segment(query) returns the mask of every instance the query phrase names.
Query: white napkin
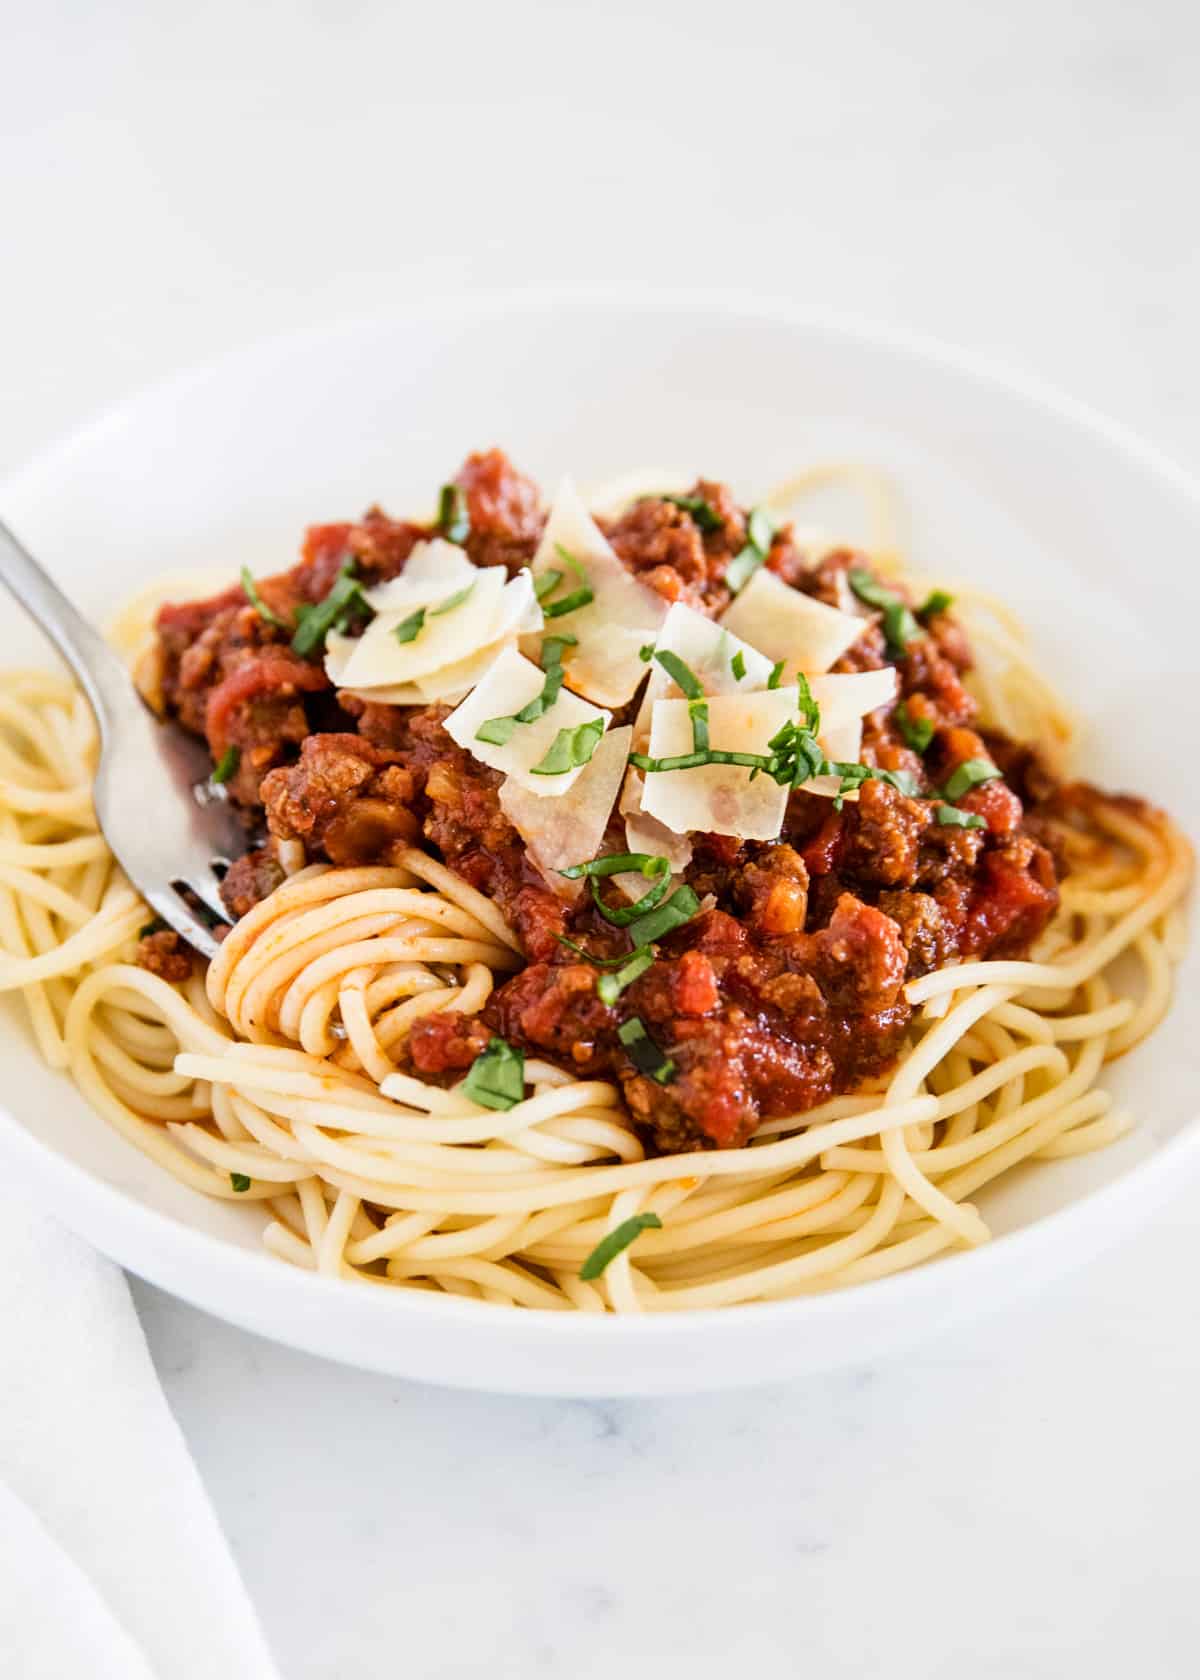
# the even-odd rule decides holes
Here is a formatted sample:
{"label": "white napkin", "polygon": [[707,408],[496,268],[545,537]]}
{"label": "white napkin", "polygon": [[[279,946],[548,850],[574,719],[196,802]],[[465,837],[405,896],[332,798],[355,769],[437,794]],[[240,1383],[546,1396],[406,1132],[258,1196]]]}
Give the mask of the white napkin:
{"label": "white napkin", "polygon": [[0,1662],[5,1680],[62,1680],[74,1674],[93,1680],[278,1680],[250,1603],[177,1424],[162,1393],[121,1271],[34,1211],[11,1180],[0,1189]]}

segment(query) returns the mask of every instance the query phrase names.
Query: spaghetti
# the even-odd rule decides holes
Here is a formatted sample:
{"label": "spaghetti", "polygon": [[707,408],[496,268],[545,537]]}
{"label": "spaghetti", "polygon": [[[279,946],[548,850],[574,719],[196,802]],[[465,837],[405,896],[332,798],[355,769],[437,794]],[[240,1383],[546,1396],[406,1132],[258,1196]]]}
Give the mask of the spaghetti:
{"label": "spaghetti", "polygon": [[[123,1137],[198,1192],[256,1204],[269,1251],[291,1264],[338,1277],[543,1310],[665,1312],[775,1299],[874,1279],[989,1236],[973,1196],[1024,1160],[1046,1161],[1108,1145],[1132,1124],[1099,1082],[1105,1063],[1144,1040],[1168,1009],[1192,859],[1187,842],[1166,816],[1140,802],[1081,790],[1056,817],[1056,842],[1070,864],[1059,911],[1028,960],[963,960],[907,983],[915,1011],[896,1070],[815,1108],[764,1120],[745,1147],[651,1155],[615,1084],[530,1057],[523,1068],[529,1092],[504,1110],[480,1105],[460,1086],[426,1083],[406,1069],[401,1050],[415,1022],[438,1011],[477,1016],[498,984],[523,965],[517,938],[497,906],[443,864],[411,845],[386,866],[303,865],[235,925],[206,973],[172,984],[133,961],[146,913],[103,843],[90,804],[98,741],[88,707],[71,682],[45,671],[10,671],[0,678],[0,988],[21,994],[41,1056],[69,1073],[90,1103]],[[966,602],[992,660],[977,681],[985,713],[1017,735],[1066,743],[1070,721],[1026,657],[1018,626],[988,602]],[[584,1262],[630,1220],[638,1233],[593,1277]]]}

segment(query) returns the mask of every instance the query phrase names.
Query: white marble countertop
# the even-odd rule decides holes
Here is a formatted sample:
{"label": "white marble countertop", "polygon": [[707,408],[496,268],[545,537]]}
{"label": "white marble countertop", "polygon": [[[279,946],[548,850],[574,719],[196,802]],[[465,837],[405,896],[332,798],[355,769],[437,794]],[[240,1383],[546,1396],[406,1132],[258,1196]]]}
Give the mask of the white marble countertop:
{"label": "white marble countertop", "polygon": [[[0,166],[6,240],[0,471],[141,382],[282,327],[400,305],[406,292],[547,282],[746,287],[972,344],[1117,414],[1188,463],[1200,459],[1195,313],[1200,257],[1187,195],[1200,129],[1195,87],[1200,22],[1183,0],[1137,9],[1108,0],[1019,0],[991,9],[925,0],[840,7],[712,0],[417,7],[315,0],[195,8],[56,0],[8,26]],[[586,1677],[628,1672],[931,1676],[1193,1675],[1200,1628],[1195,1539],[1200,1355],[1193,1183],[1151,1228],[1034,1303],[900,1359],[773,1391],[666,1402],[560,1403],[448,1394],[341,1370],[229,1329],[142,1285],[135,1291],[156,1360],[288,1680],[402,1669],[425,1680],[484,1673]]]}

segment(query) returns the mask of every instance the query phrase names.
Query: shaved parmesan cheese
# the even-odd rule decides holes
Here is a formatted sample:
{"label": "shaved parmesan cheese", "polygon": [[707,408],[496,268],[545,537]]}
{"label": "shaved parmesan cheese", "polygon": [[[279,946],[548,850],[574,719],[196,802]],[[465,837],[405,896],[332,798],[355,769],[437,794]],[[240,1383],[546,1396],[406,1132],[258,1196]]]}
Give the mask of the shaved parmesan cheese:
{"label": "shaved parmesan cheese", "polygon": [[[671,605],[655,643],[655,652],[666,651],[676,654],[693,672],[708,695],[712,696],[764,690],[773,669],[772,661],[727,628],[681,602]],[[657,700],[680,697],[680,689],[657,661],[651,661],[649,680],[635,725],[635,739],[641,744],[649,734],[653,709]],[[739,678],[733,673],[732,662],[740,652],[743,663],[743,675]]]}
{"label": "shaved parmesan cheese", "polygon": [[[502,567],[479,569],[467,565],[466,598],[441,613],[437,610],[460,591],[449,590],[444,572],[435,584],[426,576],[414,581],[401,611],[394,605],[379,613],[358,640],[332,633],[326,641],[326,671],[338,686],[385,704],[418,704],[462,698],[490,665],[503,645],[542,621],[531,574],[526,570],[510,581]],[[427,614],[416,635],[401,643],[394,631],[422,607]]]}
{"label": "shaved parmesan cheese", "polygon": [[533,791],[510,778],[502,785],[498,798],[502,809],[524,839],[530,856],[556,894],[574,901],[583,889],[583,881],[568,881],[557,871],[597,856],[624,776],[633,732],[629,726],[609,731],[599,742],[589,764],[580,772],[568,800]]}
{"label": "shaved parmesan cheese", "polygon": [[797,672],[827,672],[868,627],[864,619],[839,611],[788,586],[774,573],[761,566],[722,616],[721,625],[753,645],[772,661],[785,661],[783,682],[794,681]]}
{"label": "shaved parmesan cheese", "polygon": [[504,746],[476,739],[477,730],[489,719],[512,716],[542,692],[546,674],[510,646],[503,649],[466,699],[445,720],[446,733],[479,761],[507,774],[516,784],[539,794],[558,799],[572,788],[586,767],[580,766],[556,775],[534,775],[531,768],[542,760],[561,729],[573,729],[600,717],[607,728],[612,714],[589,703],[563,688],[549,710],[530,724],[517,724]]}
{"label": "shaved parmesan cheese", "polygon": [[[712,832],[759,840],[775,839],[780,833],[789,791],[761,772],[752,782],[750,769],[738,765],[711,764],[685,770],[646,772],[641,808],[677,834]],[[714,697],[708,704],[709,741],[713,749],[765,754],[770,740],[785,723],[796,718],[796,693],[791,689]],[[655,758],[683,755],[692,749],[692,724],[686,700],[665,699],[655,703],[651,723],[650,752]]]}
{"label": "shaved parmesan cheese", "polygon": [[364,592],[367,601],[377,613],[407,612],[419,605],[433,603],[470,583],[478,571],[460,547],[439,538],[417,544],[410,553],[403,570],[397,577]]}
{"label": "shaved parmesan cheese", "polygon": [[821,709],[823,722],[827,710],[830,721],[852,717],[860,718],[895,699],[898,686],[897,672],[893,666],[885,666],[879,669],[858,673],[814,675],[808,680],[811,692]]}
{"label": "shaved parmesan cheese", "polygon": [[818,735],[819,745],[831,761],[846,763],[858,762],[862,739],[862,719],[858,717],[847,717],[834,720],[827,724],[823,723]]}
{"label": "shaved parmesan cheese", "polygon": [[[670,864],[672,877],[679,876],[691,861],[693,850],[690,840],[673,832],[655,818],[645,813],[642,807],[644,780],[641,772],[631,766],[627,773],[618,809],[625,818],[625,833],[627,849],[632,852],[666,857]],[[631,872],[613,877],[614,883],[634,902],[645,894],[647,880],[640,874]]]}
{"label": "shaved parmesan cheese", "polygon": [[609,706],[624,704],[633,696],[646,670],[638,650],[653,639],[667,612],[667,604],[657,593],[637,581],[623,565],[584,506],[570,478],[562,480],[532,567],[536,579],[553,570],[564,574],[560,586],[542,603],[548,607],[581,586],[581,580],[559,551],[563,548],[577,563],[594,598],[586,605],[548,621],[550,635],[559,629],[576,637],[577,645],[564,649],[563,660],[567,684],[578,693]]}
{"label": "shaved parmesan cheese", "polygon": [[[501,598],[508,579],[502,567],[475,570],[466,599],[440,615],[430,610],[454,595],[446,593],[444,581],[438,584],[432,598],[399,611],[390,608],[373,619],[357,642],[341,673],[341,683],[351,689],[412,682],[455,662],[496,640],[495,627],[504,614]],[[398,641],[395,632],[416,611],[424,609],[426,616],[418,632],[407,641]],[[427,593],[430,585],[418,586]]]}

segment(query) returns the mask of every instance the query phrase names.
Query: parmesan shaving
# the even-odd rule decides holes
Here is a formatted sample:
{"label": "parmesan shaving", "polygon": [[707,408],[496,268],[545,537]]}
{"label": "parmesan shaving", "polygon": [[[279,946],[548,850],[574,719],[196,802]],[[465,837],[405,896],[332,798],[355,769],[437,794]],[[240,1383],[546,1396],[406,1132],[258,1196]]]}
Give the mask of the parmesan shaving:
{"label": "parmesan shaving", "polygon": [[813,697],[821,708],[823,721],[828,710],[830,722],[836,719],[859,718],[895,700],[898,687],[897,673],[893,666],[885,666],[880,669],[846,674],[817,674],[808,679]]}
{"label": "parmesan shaving", "polygon": [[559,799],[573,787],[586,766],[578,766],[556,775],[535,775],[532,768],[543,759],[561,729],[574,729],[599,717],[607,728],[612,715],[563,688],[550,708],[536,721],[515,726],[508,741],[503,745],[477,740],[477,730],[490,719],[513,716],[543,691],[545,673],[510,646],[503,648],[467,698],[445,720],[444,727],[453,740],[481,762],[508,775],[518,785],[545,796]]}
{"label": "parmesan shaving", "polygon": [[[678,835],[694,832],[721,833],[745,839],[771,840],[780,834],[789,791],[761,772],[752,781],[750,769],[739,765],[711,764],[683,770],[646,772],[641,808]],[[771,737],[796,715],[796,693],[791,689],[714,697],[708,701],[709,742],[713,749],[766,754]],[[686,700],[664,699],[653,705],[649,752],[655,758],[685,755],[692,749],[692,722]]]}
{"label": "parmesan shaving", "polygon": [[[626,847],[631,852],[667,857],[673,878],[680,876],[692,859],[693,849],[690,839],[673,832],[655,818],[645,813],[642,807],[644,778],[637,769],[629,767],[619,802],[619,812],[625,819]],[[631,872],[613,877],[614,883],[634,902],[646,892],[646,880],[641,874]]]}
{"label": "parmesan shaving", "polygon": [[565,550],[579,566],[594,597],[588,604],[550,620],[549,634],[559,630],[578,639],[575,645],[564,649],[563,662],[567,684],[579,694],[610,707],[623,704],[633,697],[646,669],[638,654],[642,644],[652,642],[667,613],[667,603],[654,591],[637,581],[625,567],[585,508],[571,479],[562,479],[532,569],[536,579],[553,570],[564,574],[560,585],[542,604],[547,607],[582,586],[580,578],[558,550]]}
{"label": "parmesan shaving", "polygon": [[461,548],[439,537],[416,545],[411,552],[401,573],[395,578],[364,591],[365,598],[377,613],[399,612],[405,613],[420,605],[433,603],[470,583],[479,572]]}
{"label": "parmesan shaving", "polygon": [[[673,652],[690,668],[708,696],[744,693],[765,689],[772,670],[772,661],[728,629],[683,603],[674,603],[667,614],[655,644],[655,651]],[[643,744],[650,734],[652,711],[657,701],[681,696],[678,686],[657,661],[652,661],[647,686],[635,725],[635,740]],[[732,662],[740,652],[745,670],[740,678],[733,673]]]}
{"label": "parmesan shaving", "polygon": [[[326,639],[326,671],[335,685],[375,703],[414,705],[460,700],[480,678],[504,646],[513,644],[518,635],[542,623],[531,574],[525,569],[510,581],[502,568],[478,569],[463,561],[467,581],[442,571],[435,581],[422,569],[400,611],[394,604],[376,618],[360,639],[331,632]],[[457,582],[472,593],[442,615],[430,610],[414,640],[398,643],[393,632],[418,607],[435,608],[458,592],[446,586]],[[440,546],[459,554],[450,544]]]}
{"label": "parmesan shaving", "polygon": [[569,801],[534,791],[510,778],[501,787],[498,798],[502,809],[524,839],[530,856],[555,894],[574,901],[583,889],[583,882],[566,880],[558,871],[575,864],[593,859],[599,852],[625,771],[633,730],[628,726],[609,731],[598,744],[590,762],[577,777]]}
{"label": "parmesan shaving", "polygon": [[827,672],[868,627],[865,619],[837,610],[788,586],[776,574],[761,566],[728,608],[720,621],[729,631],[743,638],[772,661],[785,661],[784,682],[794,681],[797,672],[818,673]]}

